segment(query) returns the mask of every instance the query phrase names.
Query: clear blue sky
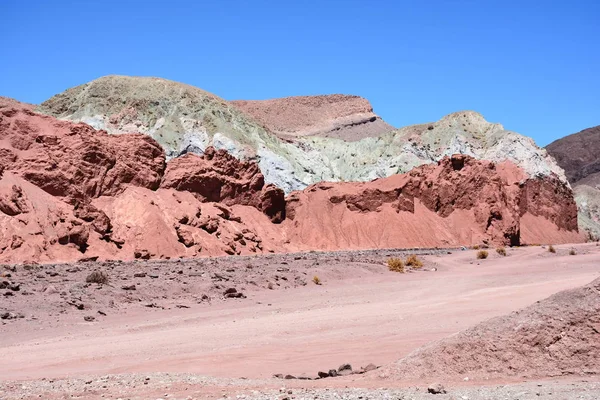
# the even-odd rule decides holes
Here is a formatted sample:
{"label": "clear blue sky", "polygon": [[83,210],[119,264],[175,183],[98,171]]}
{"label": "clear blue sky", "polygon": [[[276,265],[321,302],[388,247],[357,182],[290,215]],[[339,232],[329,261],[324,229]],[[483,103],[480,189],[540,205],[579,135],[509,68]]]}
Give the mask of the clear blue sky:
{"label": "clear blue sky", "polygon": [[268,1],[240,1],[236,0],[190,1],[0,0],[2,59],[0,63],[0,94],[36,104],[66,89],[104,75],[115,74],[162,77],[195,85],[227,99],[263,99],[283,96],[334,93],[356,94],[369,98],[378,114],[395,126],[433,121],[451,112],[467,109],[479,110],[489,121],[504,123],[505,127],[532,137],[542,146],[557,138],[600,123],[600,0],[544,1],[482,0],[376,1],[339,0]]}

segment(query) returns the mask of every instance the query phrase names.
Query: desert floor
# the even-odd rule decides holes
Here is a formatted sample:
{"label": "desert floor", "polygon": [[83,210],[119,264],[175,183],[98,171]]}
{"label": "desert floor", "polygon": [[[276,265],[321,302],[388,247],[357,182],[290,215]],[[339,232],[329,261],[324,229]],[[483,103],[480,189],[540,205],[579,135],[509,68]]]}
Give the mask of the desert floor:
{"label": "desert floor", "polygon": [[[424,267],[403,274],[387,271],[386,259],[407,253],[394,250],[295,254],[135,263],[103,262],[55,265],[4,266],[5,279],[20,288],[1,290],[0,311],[5,313],[0,326],[0,399],[27,398],[258,398],[439,398],[600,398],[600,384],[596,378],[573,377],[543,382],[465,382],[448,386],[448,395],[427,395],[427,385],[437,380],[433,377],[410,387],[396,387],[391,380],[381,380],[376,370],[368,374],[316,380],[286,380],[271,378],[275,374],[311,377],[347,362],[356,370],[370,363],[380,366],[398,360],[419,346],[447,336],[492,317],[520,309],[561,290],[582,286],[600,276],[600,248],[593,243],[557,246],[555,255],[542,246],[508,248],[506,258],[489,249],[489,259],[476,260],[476,250],[433,250],[422,256]],[[85,277],[93,270],[105,271],[110,279],[108,285],[86,284]],[[244,294],[244,298],[225,298],[224,292],[231,287]],[[313,277],[318,276],[322,284],[314,284]],[[568,255],[572,247],[577,255]]]}

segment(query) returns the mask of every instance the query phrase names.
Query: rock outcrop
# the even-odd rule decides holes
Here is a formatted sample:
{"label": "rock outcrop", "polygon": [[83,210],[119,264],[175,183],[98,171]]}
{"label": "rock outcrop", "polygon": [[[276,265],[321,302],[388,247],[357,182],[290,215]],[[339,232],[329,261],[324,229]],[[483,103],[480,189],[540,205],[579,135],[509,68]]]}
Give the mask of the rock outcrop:
{"label": "rock outcrop", "polygon": [[117,194],[128,184],[154,189],[158,188],[165,168],[165,160],[164,153],[158,144],[146,135],[138,134],[119,136],[110,135],[105,132],[96,130],[85,124],[75,124],[36,114],[27,108],[0,103],[0,141],[2,145],[0,152],[0,160],[5,170],[16,174],[54,196],[66,198],[70,202],[80,201],[86,198]]}
{"label": "rock outcrop", "polygon": [[84,124],[61,121],[32,112],[30,107],[13,101],[0,101],[0,261],[69,261],[91,257],[126,259],[145,257],[171,257],[205,255],[264,251],[262,241],[252,229],[247,228],[227,205],[245,204],[249,214],[258,213],[254,218],[267,226],[284,218],[285,202],[282,190],[264,184],[264,178],[255,164],[241,162],[224,152],[208,148],[204,156],[189,155],[166,165],[164,151],[151,137],[139,134],[110,135]]}
{"label": "rock outcrop", "polygon": [[192,257],[210,255],[251,254],[269,251],[332,250],[398,247],[440,247],[490,243],[514,244],[551,242],[562,243],[580,240],[575,221],[575,208],[570,189],[556,177],[529,178],[523,170],[510,162],[497,164],[463,155],[442,158],[438,163],[420,166],[408,173],[361,183],[322,182],[285,197],[281,189],[268,184],[256,163],[239,160],[227,152],[208,146],[201,155],[186,154],[165,162],[165,155],[158,143],[144,134],[110,135],[84,124],[58,120],[32,112],[29,107],[0,102],[0,262],[54,261],[72,261],[84,258],[114,259]]}
{"label": "rock outcrop", "polygon": [[409,381],[423,378],[448,381],[462,381],[465,377],[477,381],[505,379],[535,379],[565,376],[586,376],[600,374],[600,292],[600,278],[583,287],[561,292],[524,309],[505,316],[492,319],[467,330],[417,350],[395,364],[373,373],[389,379]]}
{"label": "rock outcrop", "polygon": [[259,122],[272,132],[283,138],[309,136],[316,136],[340,139],[346,141],[354,141],[369,137],[376,137],[395,129],[375,114],[369,101],[358,96],[335,94],[337,95],[300,96],[266,100],[244,100],[232,101],[231,103]]}
{"label": "rock outcrop", "polygon": [[185,190],[197,194],[201,202],[217,202],[229,205],[239,204],[252,206],[264,212],[270,217],[273,222],[281,222],[285,216],[285,205],[284,194],[282,190],[272,185],[265,185],[264,178],[256,163],[239,161],[225,151],[208,147],[203,155],[187,154],[170,161],[161,184],[161,188],[171,188],[181,191]]}
{"label": "rock outcrop", "polygon": [[570,188],[557,178],[528,178],[522,170],[510,162],[496,164],[461,155],[443,158],[439,163],[418,167],[406,174],[396,175],[366,183],[319,183],[299,192],[292,193],[287,199],[286,224],[294,227],[288,230],[288,240],[305,248],[332,250],[341,248],[424,247],[446,247],[484,243],[512,245],[551,242],[561,243],[582,241],[577,229],[576,208]]}
{"label": "rock outcrop", "polygon": [[[264,102],[237,102],[233,104],[195,87],[162,79],[116,76],[108,76],[68,90],[41,104],[38,111],[63,119],[86,123],[110,133],[140,132],[151,136],[164,147],[168,159],[190,152],[202,154],[209,145],[226,151],[240,160],[257,162],[266,182],[274,184],[287,194],[321,181],[367,181],[409,171],[416,166],[436,162],[446,156],[459,153],[486,160],[501,162],[508,159],[524,169],[529,176],[546,176],[554,174],[564,180],[564,172],[544,150],[537,147],[531,139],[505,129],[499,124],[488,123],[480,114],[468,111],[451,114],[434,123],[411,126],[391,131],[372,111],[367,101],[357,97],[333,95],[268,100]],[[282,114],[271,114],[271,107]],[[303,136],[316,134],[327,137]],[[346,140],[335,138],[338,134]]]}
{"label": "rock outcrop", "polygon": [[587,232],[589,239],[600,240],[600,126],[596,126],[557,140],[547,146],[547,150],[564,170],[569,181],[574,188],[579,211],[578,217],[580,227]]}
{"label": "rock outcrop", "polygon": [[581,231],[585,232],[588,240],[600,240],[600,187],[596,186],[592,187],[584,184],[579,184],[574,187],[574,194],[578,209],[578,221]]}

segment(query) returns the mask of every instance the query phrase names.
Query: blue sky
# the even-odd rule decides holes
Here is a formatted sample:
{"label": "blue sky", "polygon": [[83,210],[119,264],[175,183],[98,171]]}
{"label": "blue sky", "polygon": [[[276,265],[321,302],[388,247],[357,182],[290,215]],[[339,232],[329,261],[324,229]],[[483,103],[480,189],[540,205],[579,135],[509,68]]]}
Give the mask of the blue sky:
{"label": "blue sky", "polygon": [[2,59],[0,63],[0,94],[36,104],[66,89],[107,74],[162,77],[195,85],[227,99],[262,99],[287,96],[334,93],[357,94],[369,99],[378,114],[395,126],[434,121],[451,112],[467,109],[480,111],[488,120],[534,138],[539,145],[600,123],[600,1],[429,0],[413,1],[306,0],[295,2],[258,0],[170,1],[94,1],[32,1],[0,0]]}

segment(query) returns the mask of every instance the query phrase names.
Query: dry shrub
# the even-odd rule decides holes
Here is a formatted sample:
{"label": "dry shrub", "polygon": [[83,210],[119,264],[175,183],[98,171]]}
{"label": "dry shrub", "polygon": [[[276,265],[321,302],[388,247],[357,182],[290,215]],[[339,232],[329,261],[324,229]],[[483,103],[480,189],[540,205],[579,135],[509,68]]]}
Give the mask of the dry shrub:
{"label": "dry shrub", "polygon": [[474,245],[473,244],[472,249],[477,250],[481,247],[478,245]]}
{"label": "dry shrub", "polygon": [[572,248],[571,250],[570,248],[569,255],[576,255],[576,250]]}
{"label": "dry shrub", "polygon": [[322,284],[321,281],[319,277],[315,275],[312,280],[316,285],[320,285]]}
{"label": "dry shrub", "polygon": [[403,261],[399,258],[389,258],[387,262],[388,267],[390,271],[404,273],[405,271],[404,265]]}
{"label": "dry shrub", "polygon": [[93,271],[93,272],[89,274],[86,278],[86,282],[88,283],[107,284],[109,279],[107,274],[105,272],[99,271]]}
{"label": "dry shrub", "polygon": [[477,254],[477,259],[486,259],[488,256],[488,252],[485,250],[479,250]]}
{"label": "dry shrub", "polygon": [[556,253],[556,251],[554,247],[552,246],[554,245],[549,245],[548,248],[548,252],[552,253]]}
{"label": "dry shrub", "polygon": [[507,255],[506,250],[504,247],[500,247],[496,249],[496,251],[499,255],[504,256],[506,256]]}
{"label": "dry shrub", "polygon": [[410,266],[416,268],[420,268],[423,266],[423,262],[416,256],[418,255],[410,254],[406,259],[405,264],[406,266]]}

